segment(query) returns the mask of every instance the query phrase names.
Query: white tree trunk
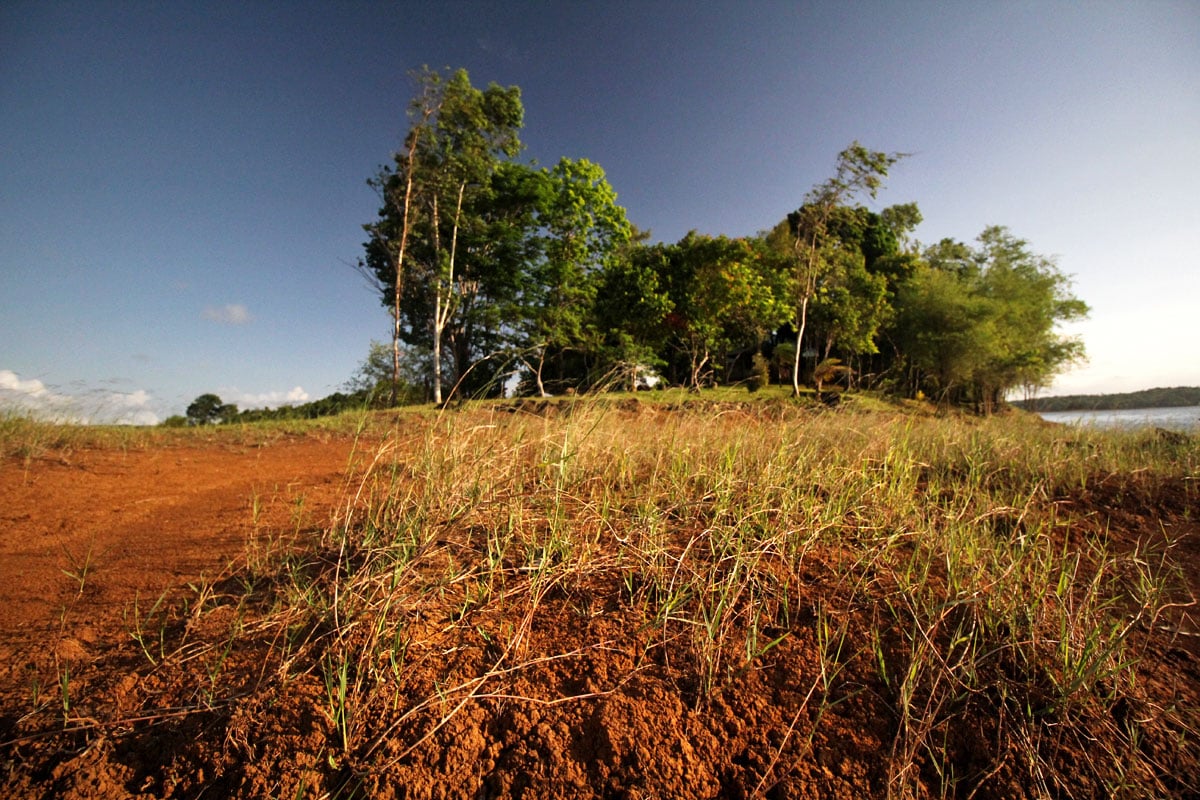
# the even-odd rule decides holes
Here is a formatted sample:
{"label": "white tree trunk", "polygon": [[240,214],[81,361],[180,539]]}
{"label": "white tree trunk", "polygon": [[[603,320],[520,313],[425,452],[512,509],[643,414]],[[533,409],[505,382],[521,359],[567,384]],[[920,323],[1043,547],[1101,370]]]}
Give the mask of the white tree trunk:
{"label": "white tree trunk", "polygon": [[800,374],[802,353],[802,343],[806,325],[807,309],[809,298],[807,294],[801,299],[801,310],[799,324],[797,332],[792,379],[793,391],[793,397],[798,397],[800,393],[800,382],[799,378]]}
{"label": "white tree trunk", "polygon": [[[443,401],[441,381],[441,344],[442,336],[454,307],[453,298],[457,235],[461,219],[461,210],[466,186],[463,182],[459,187],[452,227],[452,233],[448,272],[444,282],[441,275],[437,276],[433,333],[433,388],[435,404],[441,405]],[[434,210],[435,224],[435,236],[437,229],[437,213],[435,200]]]}

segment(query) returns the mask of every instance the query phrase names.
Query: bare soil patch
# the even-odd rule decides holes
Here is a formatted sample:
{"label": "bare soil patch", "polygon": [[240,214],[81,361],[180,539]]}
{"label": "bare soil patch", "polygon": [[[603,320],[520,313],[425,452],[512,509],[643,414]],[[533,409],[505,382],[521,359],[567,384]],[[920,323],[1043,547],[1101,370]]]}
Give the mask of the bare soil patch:
{"label": "bare soil patch", "polygon": [[61,665],[74,665],[79,682],[104,672],[106,662],[129,648],[129,614],[136,600],[142,608],[152,607],[165,592],[176,597],[190,585],[235,571],[254,532],[308,530],[324,525],[334,503],[345,494],[343,483],[353,442],[345,439],[292,438],[261,445],[224,444],[125,450],[92,449],[50,454],[41,458],[0,462],[0,699],[4,712],[0,722],[0,739],[11,737],[33,694],[56,691]]}

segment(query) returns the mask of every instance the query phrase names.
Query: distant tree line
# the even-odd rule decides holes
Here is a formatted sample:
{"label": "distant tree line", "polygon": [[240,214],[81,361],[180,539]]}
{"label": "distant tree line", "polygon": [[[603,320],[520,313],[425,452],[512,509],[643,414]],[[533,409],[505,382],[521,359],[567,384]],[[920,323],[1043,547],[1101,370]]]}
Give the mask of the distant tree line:
{"label": "distant tree line", "polygon": [[[321,399],[300,404],[284,405],[274,408],[261,408],[241,410],[234,404],[225,404],[217,394],[202,394],[188,406],[186,415],[171,416],[162,423],[165,427],[179,427],[245,423],[269,420],[291,420],[312,419],[339,414],[345,411],[387,407],[386,391],[378,392],[373,388],[351,388],[344,392],[336,392]],[[404,402],[414,402],[411,397],[404,397]]]}
{"label": "distant tree line", "polygon": [[1069,395],[1039,398],[1014,402],[1018,407],[1039,411],[1117,410],[1200,406],[1200,387],[1172,387],[1168,388],[1157,388],[1127,393],[1090,395]]}
{"label": "distant tree line", "polygon": [[948,239],[925,247],[911,237],[922,216],[915,202],[871,211],[859,201],[872,198],[901,154],[876,152],[854,143],[839,155],[833,177],[811,190],[797,209],[755,236],[731,238],[691,232],[675,244],[655,243],[628,221],[601,167],[585,159],[563,159],[549,169],[519,162],[523,110],[517,86],[475,89],[465,72],[425,71],[418,72],[404,144],[370,181],[381,197],[378,217],[364,227],[368,237],[357,269],[373,283],[392,320],[392,340],[385,352],[388,403],[497,395],[514,380],[522,393],[542,395],[612,386],[634,387],[650,370],[670,385],[698,387],[746,381],[818,385],[831,380],[989,410],[1014,390],[1031,396],[1084,354],[1081,342],[1055,332],[1057,324],[1088,313],[1054,263],[1002,227],[987,227],[972,245]]}

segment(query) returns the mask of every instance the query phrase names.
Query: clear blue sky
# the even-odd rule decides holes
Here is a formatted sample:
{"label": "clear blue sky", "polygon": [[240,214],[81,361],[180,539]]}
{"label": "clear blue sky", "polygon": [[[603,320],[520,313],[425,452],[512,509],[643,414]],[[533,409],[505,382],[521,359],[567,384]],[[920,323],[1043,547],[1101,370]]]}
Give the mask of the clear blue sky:
{"label": "clear blue sky", "polygon": [[829,175],[837,153],[854,139],[874,149],[913,153],[896,168],[877,206],[916,200],[926,218],[916,235],[927,244],[948,236],[970,242],[989,224],[1004,224],[1075,277],[1075,291],[1094,308],[1090,320],[1071,329],[1085,339],[1091,361],[1061,378],[1050,393],[1124,391],[1166,385],[1200,385],[1200,204],[1200,3],[636,2],[355,3],[21,2],[0,2],[0,401],[96,418],[150,422],[181,411],[204,391],[245,407],[325,396],[348,380],[373,339],[388,339],[388,319],[377,298],[352,268],[378,200],[364,182],[401,142],[411,86],[406,73],[422,64],[467,68],[475,84],[520,85],[526,110],[526,156],[548,166],[562,156],[594,160],[605,169],[632,221],[670,242],[691,230],[736,236],[767,229],[799,204],[806,190]]}

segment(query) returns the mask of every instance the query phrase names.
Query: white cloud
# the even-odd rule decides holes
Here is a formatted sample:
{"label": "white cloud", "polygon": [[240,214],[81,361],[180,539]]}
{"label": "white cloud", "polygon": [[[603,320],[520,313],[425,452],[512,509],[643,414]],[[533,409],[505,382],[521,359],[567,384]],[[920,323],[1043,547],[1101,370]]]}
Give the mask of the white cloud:
{"label": "white cloud", "polygon": [[147,425],[157,424],[160,418],[153,408],[155,401],[152,395],[141,389],[131,392],[91,392],[80,394],[64,394],[53,390],[37,379],[23,379],[12,370],[0,370],[0,410],[10,411],[54,422],[80,424],[124,424]]}
{"label": "white cloud", "polygon": [[299,385],[287,391],[275,391],[259,393],[249,393],[243,392],[235,387],[228,387],[220,390],[219,395],[227,402],[231,402],[244,409],[282,406],[307,402],[310,398],[310,394]]}
{"label": "white cloud", "polygon": [[72,408],[72,397],[52,391],[39,379],[23,379],[12,370],[0,370],[0,410],[22,414],[28,414],[53,421],[68,422],[80,422],[82,417]]}
{"label": "white cloud", "polygon": [[40,380],[34,379],[23,380],[15,373],[9,370],[0,370],[0,397],[6,397],[10,394],[19,397],[35,398],[44,396],[48,393],[46,388]]}
{"label": "white cloud", "polygon": [[110,393],[102,402],[105,417],[117,424],[150,425],[157,424],[161,419],[151,407],[154,401],[153,397],[146,391],[140,389],[129,393]]}
{"label": "white cloud", "polygon": [[228,304],[221,307],[208,306],[201,312],[204,318],[221,324],[234,325],[242,325],[250,322],[253,318],[246,306],[239,304]]}

